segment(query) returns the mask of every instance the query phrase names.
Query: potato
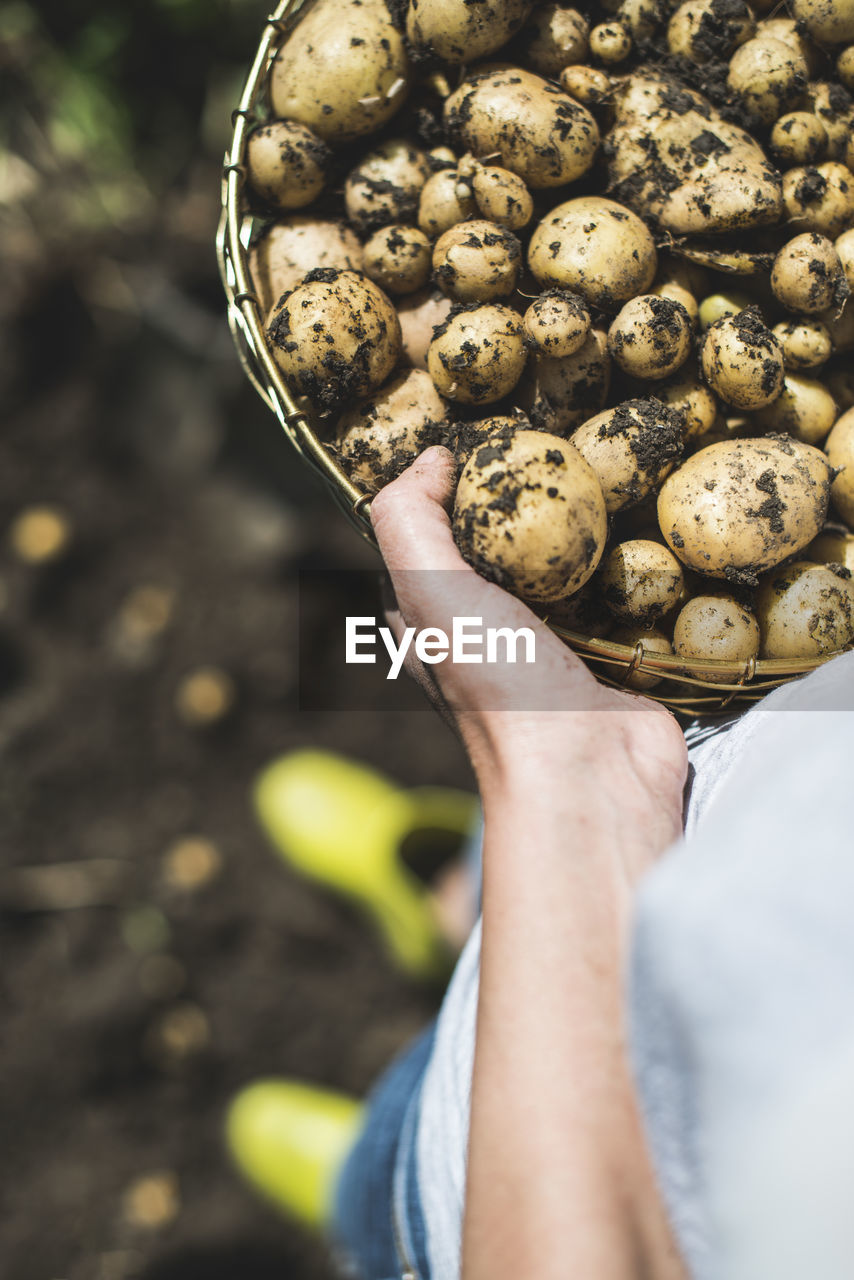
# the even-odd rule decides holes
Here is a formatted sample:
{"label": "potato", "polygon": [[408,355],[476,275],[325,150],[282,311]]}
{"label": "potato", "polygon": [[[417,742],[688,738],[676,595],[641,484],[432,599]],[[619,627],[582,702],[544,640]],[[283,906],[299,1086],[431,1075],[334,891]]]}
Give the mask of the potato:
{"label": "potato", "polygon": [[428,369],[439,392],[449,399],[469,404],[482,404],[494,402],[510,392],[518,381],[524,368],[527,354],[524,342],[524,331],[518,315],[509,307],[498,304],[475,305],[452,310],[447,320],[436,330],[428,351]]}
{"label": "potato", "polygon": [[771,125],[784,110],[795,102],[805,89],[808,78],[808,70],[805,60],[793,46],[767,36],[757,36],[739,47],[730,60],[727,85],[740,101],[750,120],[760,125]]}
{"label": "potato", "polygon": [[823,564],[838,564],[854,573],[854,534],[827,526],[802,554],[804,559]]}
{"label": "potato", "polygon": [[640,501],[649,494],[672,469],[682,455],[684,430],[681,415],[657,400],[634,399],[600,413],[582,424],[573,434],[572,443],[591,465],[601,484],[609,515]]}
{"label": "potato", "polygon": [[685,0],[671,16],[667,31],[667,41],[670,52],[701,65],[712,59],[724,59],[753,35],[756,24],[752,13],[745,0],[729,0],[723,4],[720,0]]}
{"label": "potato", "polygon": [[414,367],[426,370],[428,349],[433,337],[434,328],[442,325],[448,318],[453,306],[452,301],[438,291],[428,288],[400,299],[397,305],[399,322],[401,326],[404,358]]}
{"label": "potato", "polygon": [[[822,61],[821,55],[813,43],[803,32],[802,27],[790,17],[777,13],[777,15],[764,18],[757,24],[756,35],[760,37],[769,37],[789,45],[805,63],[811,76],[815,74]],[[769,8],[779,8],[769,4]],[[760,11],[755,3],[754,8]]]}
{"label": "potato", "polygon": [[854,638],[854,591],[849,570],[821,565],[802,560],[780,569],[761,584],[756,597],[756,608],[761,634],[761,653],[764,658],[791,659],[816,658],[834,653],[846,647]]}
{"label": "potato", "polygon": [[698,308],[698,317],[701,330],[706,330],[719,320],[729,316],[735,316],[754,305],[751,296],[741,291],[732,290],[725,293],[712,294],[702,299]]}
{"label": "potato", "polygon": [[619,22],[597,24],[590,32],[589,43],[591,56],[607,66],[616,65],[626,60],[632,50],[632,39],[628,30]]}
{"label": "potato", "polygon": [[279,49],[271,72],[270,91],[273,110],[277,116],[303,123],[328,142],[344,142],[369,134],[390,120],[406,99],[409,65],[402,36],[395,27],[385,0],[319,0],[303,15],[294,31]]}
{"label": "potato", "polygon": [[845,163],[846,149],[854,127],[854,105],[850,94],[839,84],[816,81],[808,86],[805,98],[807,106],[823,124],[827,135],[827,143],[824,158]]}
{"label": "potato", "polygon": [[727,316],[711,325],[706,333],[701,350],[701,361],[703,376],[710,387],[721,399],[739,409],[759,409],[770,403],[783,391],[784,367],[782,351],[771,333],[763,323],[758,309],[750,308],[734,316]]}
{"label": "potato", "polygon": [[688,314],[692,328],[696,329],[699,322],[699,304],[698,299],[704,295],[706,287],[706,273],[701,269],[694,267],[691,263],[666,258],[659,261],[659,267],[653,284],[649,292],[656,295],[669,298],[682,304]]}
{"label": "potato", "polygon": [[348,218],[357,230],[365,234],[392,223],[408,223],[413,221],[417,213],[422,190],[432,173],[425,153],[401,139],[390,139],[368,155],[349,173],[345,186],[344,199]]}
{"label": "potato", "polygon": [[854,45],[850,45],[838,54],[836,66],[838,76],[842,83],[849,91],[854,89]]}
{"label": "potato", "polygon": [[603,561],[598,577],[601,594],[608,609],[618,618],[647,626],[667,613],[677,604],[684,587],[684,578],[681,564],[666,547],[657,542],[644,539],[626,540],[613,547]]}
{"label": "potato", "polygon": [[794,374],[786,374],[782,394],[770,405],[754,413],[754,420],[762,430],[787,434],[807,444],[819,445],[824,441],[834,424],[838,415],[837,405],[832,395],[819,381]]}
{"label": "potato", "polygon": [[[687,602],[676,619],[673,635],[673,647],[676,654],[694,664],[705,659],[735,664],[744,663],[758,656],[760,641],[760,629],[755,616],[740,604],[733,596],[723,595],[699,595]],[[739,677],[711,668],[704,668],[698,672],[692,664],[692,675],[711,683],[736,683]]]}
{"label": "potato", "polygon": [[601,70],[585,66],[569,66],[560,73],[559,84],[570,97],[586,106],[597,106],[603,103],[610,91],[611,86],[609,76]]}
{"label": "potato", "polygon": [[565,67],[586,62],[588,49],[589,23],[578,10],[558,4],[545,4],[535,11],[522,33],[522,55],[525,65],[546,78],[556,78]]}
{"label": "potato", "polygon": [[447,428],[447,406],[436,390],[427,372],[413,369],[400,374],[368,400],[345,413],[337,423],[335,445],[343,466],[352,481],[367,493],[373,493],[399,475],[421,452],[432,444],[443,443]]}
{"label": "potato", "polygon": [[781,211],[780,177],[768,163],[760,145],[745,131],[723,119],[705,98],[665,75],[644,71],[626,76],[614,93],[615,123],[608,137],[609,193],[645,217],[656,221],[663,230],[682,235],[758,227],[778,222]]}
{"label": "potato", "polygon": [[[672,655],[673,651],[670,639],[660,630],[643,628],[637,624],[615,628],[608,638],[614,642],[634,649],[638,644],[642,645],[644,652],[654,655]],[[626,687],[639,692],[650,690],[660,684],[664,676],[647,671],[635,670],[626,682]]]}
{"label": "potato", "polygon": [[364,245],[364,273],[387,293],[395,295],[410,294],[422,288],[430,278],[432,266],[432,253],[429,239],[416,227],[398,225],[380,228]]}
{"label": "potato", "polygon": [[854,224],[854,178],[846,166],[830,161],[814,167],[799,167],[788,170],[783,179],[783,199],[787,215],[792,223],[800,228],[834,238]]}
{"label": "potato", "polygon": [[654,295],[639,295],[625,304],[613,322],[608,334],[608,349],[613,359],[626,373],[644,380],[664,378],[685,363],[692,346],[692,339],[690,318],[682,303]]}
{"label": "potato", "polygon": [[854,40],[854,5],[851,0],[792,0],[791,11],[796,21],[802,25],[816,43],[821,45],[846,43]]}
{"label": "potato", "polygon": [[602,491],[592,470],[568,442],[543,432],[521,430],[510,436],[495,436],[472,454],[463,470],[457,490],[453,515],[454,534],[462,555],[479,573],[527,600],[542,602],[560,600],[578,590],[592,575],[600,561],[607,533],[607,519]]}
{"label": "potato", "polygon": [[654,389],[654,397],[682,415],[685,441],[691,441],[712,430],[718,418],[719,406],[714,394],[701,382],[693,361],[664,382],[656,385]]}
{"label": "potato", "polygon": [[247,142],[247,160],[248,180],[253,190],[263,199],[284,211],[301,208],[310,204],[319,196],[325,184],[331,157],[331,151],[311,129],[292,121],[276,121],[254,129]]}
{"label": "potato", "polygon": [[478,210],[472,188],[462,180],[455,169],[444,169],[432,175],[422,189],[417,218],[419,228],[429,237],[437,237],[461,222],[476,215]]}
{"label": "potato", "polygon": [[464,462],[475,449],[479,448],[489,439],[497,436],[508,438],[520,430],[531,430],[531,423],[521,411],[510,414],[500,414],[473,421],[460,421],[451,425],[448,430],[447,444],[460,462]]}
{"label": "potato", "polygon": [[606,401],[610,384],[610,360],[608,356],[606,334],[601,330],[591,329],[583,345],[572,355],[565,357],[542,356],[534,353],[529,357],[527,368],[514,394],[517,402],[527,413],[535,427],[562,435],[602,408]]}
{"label": "potato", "polygon": [[775,296],[788,310],[805,314],[818,314],[835,303],[844,301],[849,291],[840,260],[832,241],[814,231],[797,236],[784,245],[775,258],[771,276],[771,287]]}
{"label": "potato", "polygon": [[486,302],[506,297],[515,291],[522,264],[522,247],[514,234],[494,223],[480,219],[473,219],[456,226],[444,233],[435,245],[432,261],[435,278],[443,292],[459,302]]}
{"label": "potato", "polygon": [[614,12],[615,19],[627,31],[634,41],[646,41],[655,34],[663,24],[665,17],[663,3],[659,0],[622,0]]}
{"label": "potato", "polygon": [[854,526],[854,410],[850,409],[838,419],[826,442],[825,450],[831,466],[838,471],[831,487],[831,499],[836,509],[849,526]]}
{"label": "potato", "polygon": [[510,230],[517,230],[528,225],[533,215],[534,203],[525,183],[518,175],[499,167],[481,165],[478,161],[471,180],[471,185],[479,210],[484,217]]}
{"label": "potato", "polygon": [[319,220],[307,215],[294,215],[286,221],[273,223],[251,248],[249,256],[250,270],[265,316],[283,294],[293,289],[313,270],[319,268],[334,268],[361,271],[363,267],[362,246],[353,231],[342,221]]}
{"label": "potato", "polygon": [[477,156],[499,155],[501,166],[520,176],[532,190],[561,186],[582,176],[592,166],[599,144],[599,132],[595,121],[587,110],[554,85],[531,73],[502,65],[471,74],[445,102],[444,117],[447,130],[463,147]]}
{"label": "potato", "polygon": [[795,372],[812,369],[824,363],[832,353],[832,341],[827,327],[820,320],[792,320],[774,326],[773,333],[783,352],[786,370]]}
{"label": "potato", "polygon": [[736,440],[713,444],[690,457],[663,484],[657,501],[660,530],[674,554],[687,566],[711,577],[753,583],[757,575],[802,550],[816,535],[825,521],[832,473],[825,456],[815,448],[784,437]]}
{"label": "potato", "polygon": [[395,309],[384,293],[366,277],[356,272],[321,268],[309,274],[301,285],[281,299],[266,329],[275,359],[287,380],[297,392],[308,395],[321,410],[327,412],[344,401],[377,389],[385,381],[400,357],[401,330]]}
{"label": "potato", "polygon": [[618,203],[601,197],[581,197],[558,205],[539,224],[531,237],[528,260],[531,271],[542,288],[564,288],[579,294],[588,304],[614,311],[624,302],[647,289],[655,276],[657,256],[652,236],[640,218]]}
{"label": "potato", "polygon": [[850,289],[854,290],[854,227],[842,233],[836,240],[834,245]]}
{"label": "potato", "polygon": [[542,357],[563,358],[576,354],[587,341],[591,326],[591,315],[582,300],[576,295],[560,290],[549,290],[534,301],[525,313],[523,320],[527,340],[533,351]]}
{"label": "potato", "polygon": [[779,160],[786,164],[807,165],[822,157],[827,144],[827,132],[823,123],[815,114],[804,111],[795,111],[782,116],[775,123],[771,133],[770,143],[772,151]]}
{"label": "potato", "polygon": [[478,0],[474,5],[468,0],[410,0],[406,16],[406,35],[416,49],[430,52],[445,61],[455,64],[476,60],[497,51],[521,28],[533,6],[532,0]]}

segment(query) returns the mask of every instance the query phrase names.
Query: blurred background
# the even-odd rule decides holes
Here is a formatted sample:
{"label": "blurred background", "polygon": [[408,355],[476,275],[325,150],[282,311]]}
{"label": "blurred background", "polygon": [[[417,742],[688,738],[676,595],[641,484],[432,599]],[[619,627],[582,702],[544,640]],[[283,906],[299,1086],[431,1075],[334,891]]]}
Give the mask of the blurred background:
{"label": "blurred background", "polygon": [[4,421],[0,445],[0,791],[2,963],[0,1243],[4,1280],[318,1279],[331,1274],[322,1247],[253,1199],[230,1168],[221,1137],[223,1110],[236,1087],[260,1074],[287,1073],[359,1093],[435,1008],[436,997],[394,974],[368,927],[347,908],[294,878],[270,852],[251,814],[251,779],[274,755],[300,745],[321,745],[387,769],[404,783],[469,783],[459,747],[430,713],[297,710],[297,572],[305,567],[374,568],[375,558],[296,458],[240,371],[225,323],[213,249],[229,117],[268,11],[256,0],[43,0],[0,5],[0,384]]}

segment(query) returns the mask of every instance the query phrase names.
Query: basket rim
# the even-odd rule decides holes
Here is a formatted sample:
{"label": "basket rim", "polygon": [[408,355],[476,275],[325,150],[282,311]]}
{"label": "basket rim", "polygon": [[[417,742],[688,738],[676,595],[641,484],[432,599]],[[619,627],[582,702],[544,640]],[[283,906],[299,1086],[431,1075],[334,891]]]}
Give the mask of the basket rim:
{"label": "basket rim", "polygon": [[[353,483],[318,435],[309,405],[291,392],[271,352],[264,333],[261,301],[253,286],[248,259],[249,242],[256,220],[242,204],[246,178],[246,150],[249,133],[259,118],[255,112],[280,45],[293,28],[299,15],[314,0],[281,0],[268,17],[238,103],[232,113],[233,131],[222,170],[222,205],[216,238],[217,261],[227,304],[228,323],[245,374],[267,407],[275,414],[297,452],[323,478],[336,501],[367,540],[376,546],[370,519],[371,495]],[[696,709],[701,703],[715,703],[706,712],[723,711],[732,701],[757,700],[767,692],[811,671],[854,647],[854,643],[824,655],[802,659],[758,658],[738,661],[694,660],[647,650],[641,637],[633,646],[585,635],[548,621],[547,607],[544,611],[546,624],[578,653],[597,666],[616,666],[623,676],[618,680],[597,669],[597,679],[623,687],[637,671],[705,692],[709,697],[680,698],[643,689],[643,695],[679,710],[682,702]],[[718,672],[717,681],[702,680],[702,672]]]}

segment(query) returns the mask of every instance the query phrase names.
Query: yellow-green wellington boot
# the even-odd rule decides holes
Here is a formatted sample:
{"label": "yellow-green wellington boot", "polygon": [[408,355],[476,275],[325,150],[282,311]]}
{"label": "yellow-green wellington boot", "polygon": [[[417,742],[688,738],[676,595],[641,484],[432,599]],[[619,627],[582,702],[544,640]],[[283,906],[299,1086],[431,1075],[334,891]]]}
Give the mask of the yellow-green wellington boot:
{"label": "yellow-green wellington boot", "polygon": [[453,957],[439,929],[429,891],[400,857],[404,846],[438,837],[462,842],[470,830],[477,812],[477,798],[461,791],[441,788],[400,789],[372,769],[323,751],[301,750],[276,760],[261,773],[255,785],[255,805],[257,816],[277,852],[302,874],[359,903],[374,919],[396,964],[411,976],[426,979],[445,977]]}
{"label": "yellow-green wellington boot", "polygon": [[359,1134],[364,1114],[364,1105],[342,1094],[285,1079],[257,1080],[241,1091],[230,1105],[226,1122],[226,1138],[232,1158],[249,1183],[282,1211],[312,1227],[322,1228],[330,1219],[335,1186],[341,1168]]}

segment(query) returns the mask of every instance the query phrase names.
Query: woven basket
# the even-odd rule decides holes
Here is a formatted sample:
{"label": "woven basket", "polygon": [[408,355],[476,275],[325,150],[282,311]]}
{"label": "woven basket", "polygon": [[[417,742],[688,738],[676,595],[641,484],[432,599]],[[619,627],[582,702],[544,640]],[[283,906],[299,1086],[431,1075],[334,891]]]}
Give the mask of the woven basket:
{"label": "woven basket", "polygon": [[[320,438],[307,403],[294,397],[282,377],[265,337],[262,307],[249,271],[248,248],[258,220],[249,210],[245,194],[245,162],[247,138],[255,124],[268,119],[267,80],[273,60],[310,0],[283,0],[267,20],[239,102],[232,115],[233,135],[225,158],[222,189],[222,213],[217,238],[219,267],[227,299],[229,325],[246,375],[267,406],[274,412],[299,456],[321,476],[336,501],[364,537],[373,543],[369,506],[371,498],[352,483]],[[553,624],[553,630],[581,657],[603,683],[625,687],[637,673],[660,677],[662,683],[644,694],[685,715],[718,714],[734,703],[756,702],[771,690],[814,669],[834,655],[796,661],[751,659],[745,663],[695,662],[645,651],[642,640],[633,648],[569,631]],[[702,676],[714,670],[720,676],[713,683]]]}

